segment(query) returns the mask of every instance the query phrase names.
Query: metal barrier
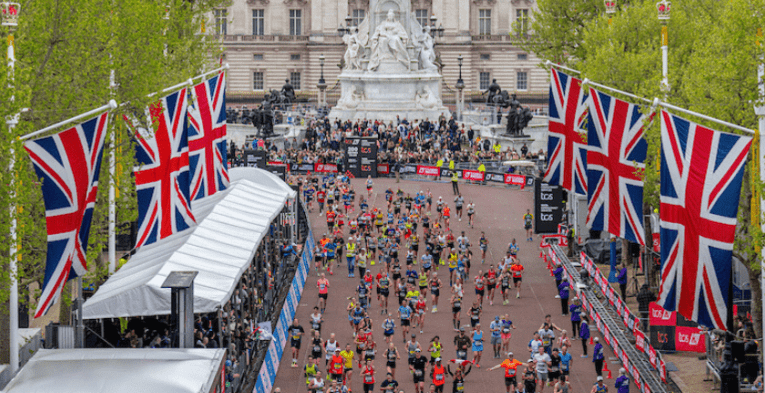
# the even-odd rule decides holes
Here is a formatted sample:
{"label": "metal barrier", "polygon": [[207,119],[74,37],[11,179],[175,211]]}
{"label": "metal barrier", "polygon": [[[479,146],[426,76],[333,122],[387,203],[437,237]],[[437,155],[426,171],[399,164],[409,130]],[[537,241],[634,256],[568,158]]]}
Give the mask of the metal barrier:
{"label": "metal barrier", "polygon": [[[631,333],[623,330],[623,323],[616,314],[616,310],[606,301],[602,303],[597,294],[590,286],[590,282],[584,282],[578,271],[582,267],[580,263],[574,263],[569,260],[561,247],[556,244],[549,246],[554,255],[554,259],[562,264],[572,284],[578,293],[583,294],[594,313],[598,315],[618,347],[625,352],[633,367],[637,369],[640,379],[640,384],[647,384],[650,392],[680,392],[680,388],[667,376],[667,384],[663,383],[658,373],[652,366],[648,357],[645,353],[638,351],[632,343],[634,339]],[[595,324],[600,331],[600,324]]]}

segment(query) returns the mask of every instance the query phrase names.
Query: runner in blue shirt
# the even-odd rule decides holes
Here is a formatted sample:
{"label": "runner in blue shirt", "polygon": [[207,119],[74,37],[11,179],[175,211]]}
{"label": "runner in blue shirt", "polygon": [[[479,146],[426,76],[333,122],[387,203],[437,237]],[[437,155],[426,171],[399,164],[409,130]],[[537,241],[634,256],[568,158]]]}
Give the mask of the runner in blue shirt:
{"label": "runner in blue shirt", "polygon": [[400,319],[402,328],[402,334],[404,341],[409,333],[410,319],[413,311],[407,304],[406,300],[403,300],[398,310],[398,315]]}
{"label": "runner in blue shirt", "polygon": [[495,316],[495,320],[490,323],[491,339],[491,343],[493,347],[494,353],[494,358],[500,358],[501,340],[501,335],[502,323],[499,316]]}

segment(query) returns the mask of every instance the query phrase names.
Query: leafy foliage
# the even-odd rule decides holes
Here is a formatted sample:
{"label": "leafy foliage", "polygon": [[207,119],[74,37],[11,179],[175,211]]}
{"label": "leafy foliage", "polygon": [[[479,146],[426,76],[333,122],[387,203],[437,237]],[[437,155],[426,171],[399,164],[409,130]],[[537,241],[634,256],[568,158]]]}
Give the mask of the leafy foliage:
{"label": "leafy foliage", "polygon": [[[108,232],[108,184],[113,179],[117,188],[117,228],[126,228],[124,224],[136,220],[137,214],[132,169],[134,165],[132,141],[121,119],[124,114],[143,113],[143,108],[153,100],[149,95],[213,68],[221,50],[219,42],[200,33],[201,26],[213,9],[227,6],[228,0],[207,0],[197,1],[169,0],[165,2],[138,0],[33,0],[23,2],[15,38],[17,59],[14,83],[10,83],[7,64],[0,64],[0,112],[4,119],[27,107],[13,133],[0,133],[0,151],[15,150],[15,172],[0,171],[0,180],[8,192],[13,179],[16,193],[0,192],[0,206],[19,205],[17,217],[21,259],[19,266],[20,298],[22,302],[29,298],[26,287],[33,282],[42,283],[45,268],[46,240],[44,209],[38,180],[18,137],[103,105],[112,99],[123,105],[112,112],[90,238],[88,261],[93,268],[86,282],[105,276],[101,256],[106,248]],[[8,247],[0,251],[0,286],[7,287],[11,278],[8,272]],[[5,245],[10,245],[10,215],[3,213],[0,217],[0,237]],[[110,177],[108,159],[112,148],[108,142],[113,135],[116,166],[114,177]],[[8,168],[13,156],[0,153],[0,166]],[[8,290],[0,290],[0,303],[7,303]],[[113,71],[116,84],[110,89],[110,76]],[[10,34],[5,29],[0,36]]]}

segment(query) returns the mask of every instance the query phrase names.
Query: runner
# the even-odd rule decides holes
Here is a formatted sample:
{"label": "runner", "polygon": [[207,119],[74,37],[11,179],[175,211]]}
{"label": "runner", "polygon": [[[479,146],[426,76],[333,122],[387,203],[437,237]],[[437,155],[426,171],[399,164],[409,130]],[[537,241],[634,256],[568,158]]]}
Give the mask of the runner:
{"label": "runner", "polygon": [[519,387],[516,379],[517,375],[518,367],[523,365],[523,363],[515,359],[512,352],[507,353],[508,358],[501,363],[493,367],[488,369],[488,371],[492,371],[500,367],[504,368],[505,370],[504,380],[507,393],[515,393],[517,387]]}
{"label": "runner", "polygon": [[326,192],[324,187],[322,187],[316,194],[319,207],[319,214],[323,213],[324,207],[326,200]]}
{"label": "runner", "polygon": [[485,234],[486,233],[482,231],[481,233],[481,237],[479,241],[479,243],[481,251],[482,259],[481,263],[483,264],[485,262],[486,256],[486,252],[488,248],[488,244],[489,242]]}
{"label": "runner", "polygon": [[[464,377],[468,375],[472,369],[472,364],[469,364],[467,370],[463,372],[461,367],[459,367],[452,373],[450,369],[450,365],[447,365],[447,371],[453,378],[453,389],[452,393],[464,393]],[[453,184],[457,184],[454,181]]]}
{"label": "runner", "polygon": [[608,393],[608,386],[604,384],[604,381],[602,376],[597,376],[596,383],[593,387],[591,391],[591,393]]}
{"label": "runner", "polygon": [[485,292],[485,280],[484,275],[482,270],[479,270],[478,275],[474,277],[475,285],[475,291],[477,298],[476,302],[480,303],[482,305],[483,300]]}
{"label": "runner", "polygon": [[552,364],[550,355],[546,353],[543,347],[539,347],[536,353],[532,357],[535,363],[535,370],[537,374],[537,378],[539,386],[539,393],[543,392],[549,378],[548,377],[549,368]]}
{"label": "runner", "polygon": [[367,193],[368,197],[371,197],[373,192],[373,181],[370,174],[367,179],[366,181],[366,185]]}
{"label": "runner", "polygon": [[469,312],[470,318],[471,327],[475,327],[476,325],[480,323],[480,318],[482,314],[482,306],[480,305],[478,300],[475,300]]}
{"label": "runner", "polygon": [[445,378],[446,370],[443,365],[440,357],[436,357],[434,363],[431,373],[432,383],[435,388],[435,392],[443,393],[443,389],[445,382]]}
{"label": "runner", "polygon": [[313,312],[310,316],[311,320],[311,327],[312,331],[319,331],[319,333],[321,329],[321,325],[323,322],[323,317],[321,313],[320,312],[318,307],[314,307],[314,311]]}
{"label": "runner", "polygon": [[460,327],[460,315],[462,304],[462,296],[457,293],[452,295],[450,302],[452,307],[453,319],[453,325],[456,332]]}
{"label": "runner", "polygon": [[373,392],[374,388],[374,371],[375,373],[374,367],[372,364],[372,360],[366,360],[364,368],[361,369],[361,374],[363,378],[363,387],[364,393],[369,393]]}
{"label": "runner", "polygon": [[471,339],[466,336],[464,327],[459,327],[459,333],[455,336],[454,341],[455,346],[456,350],[457,359],[462,360],[467,360],[467,353],[468,349],[471,344]]}
{"label": "runner", "polygon": [[491,341],[494,353],[493,356],[495,358],[500,358],[501,341],[502,323],[499,316],[495,316],[495,320],[490,323]]}
{"label": "runner", "polygon": [[[425,316],[427,310],[427,306],[425,300],[425,295],[420,294],[416,303],[416,308],[415,306],[417,322],[419,326],[421,335],[423,333]],[[427,280],[426,283],[427,285]]]}
{"label": "runner", "polygon": [[318,306],[322,314],[324,313],[326,307],[326,303],[328,296],[328,290],[330,286],[329,282],[326,278],[324,273],[320,273],[320,278],[317,282],[317,288],[319,289],[318,300]]}
{"label": "runner", "polygon": [[[335,350],[339,350],[339,345],[335,337],[335,333],[331,333],[330,338],[323,343],[323,350],[325,354],[325,367],[327,367],[331,359],[335,352]],[[328,367],[328,370],[331,370],[331,367]]]}
{"label": "runner", "polygon": [[344,377],[344,358],[341,356],[341,352],[340,348],[336,348],[333,354],[330,358],[329,365],[329,372],[333,379],[338,382],[342,382]]}
{"label": "runner", "polygon": [[554,387],[554,393],[568,393],[572,392],[572,388],[568,380],[567,376],[563,375],[561,375],[556,383]]}
{"label": "runner", "polygon": [[[354,277],[354,270],[356,253],[356,249],[357,245],[354,241],[353,237],[349,237],[346,246],[346,253],[348,272],[348,277]],[[362,272],[360,275],[364,276],[363,275],[362,268],[360,266],[358,271]]]}
{"label": "runner", "polygon": [[328,232],[331,232],[335,224],[335,219],[337,215],[335,211],[332,209],[328,207],[326,214],[326,217]]}
{"label": "runner", "polygon": [[560,367],[562,376],[568,376],[572,365],[572,355],[568,351],[568,346],[564,344],[561,348],[560,356],[561,360]]}
{"label": "runner", "polygon": [[387,314],[387,317],[382,324],[383,329],[385,338],[387,343],[392,344],[395,326],[395,322],[392,318],[392,314]]}
{"label": "runner", "polygon": [[421,346],[416,340],[416,334],[412,334],[410,340],[405,342],[405,346],[407,350],[408,359],[408,363],[411,367],[413,361],[415,358],[417,353],[421,351]]}
{"label": "runner", "polygon": [[490,306],[493,305],[493,301],[497,280],[497,273],[494,267],[491,263],[488,270],[485,275],[487,284],[488,293],[488,297]]}
{"label": "runner", "polygon": [[[308,388],[311,392],[316,393],[323,393],[325,385],[324,378],[323,380],[321,371],[316,370],[313,375],[309,384],[308,383]],[[306,370],[306,376],[308,373]],[[308,367],[308,365],[305,366]]]}
{"label": "runner", "polygon": [[315,376],[319,371],[318,367],[314,362],[313,356],[308,356],[308,361],[304,368],[304,375],[306,379],[306,383],[309,390],[311,390],[311,385]]}
{"label": "runner", "polygon": [[509,341],[512,335],[510,329],[517,329],[509,318],[509,314],[505,314],[502,319],[502,330],[500,335],[502,342],[502,351],[509,351]]}
{"label": "runner", "polygon": [[560,378],[561,374],[561,358],[560,353],[558,348],[554,348],[550,356],[551,362],[549,370],[549,374],[548,376],[551,383],[555,381]]}
{"label": "runner", "polygon": [[480,328],[481,324],[477,323],[473,328],[472,337],[473,364],[480,369],[480,363],[481,357],[483,350],[483,332]]}
{"label": "runner", "polygon": [[441,357],[442,345],[440,341],[440,337],[438,336],[434,336],[431,340],[428,350],[431,354],[430,364],[434,363],[436,359]]}
{"label": "runner", "polygon": [[512,275],[507,267],[500,269],[500,274],[501,292],[503,301],[503,305],[507,305],[509,302],[509,295],[510,283]]}
{"label": "runner", "polygon": [[417,348],[415,352],[415,356],[411,363],[409,367],[413,374],[413,379],[415,386],[415,393],[424,393],[424,378],[428,362],[427,362],[426,358],[421,356],[421,349]]}
{"label": "runner", "polygon": [[433,272],[432,277],[430,281],[430,290],[432,301],[432,308],[431,312],[436,314],[440,292],[442,285],[441,280],[437,276],[437,272]]}
{"label": "runner", "polygon": [[299,325],[297,317],[295,318],[292,324],[289,328],[291,339],[291,346],[292,360],[291,367],[298,367],[297,360],[298,354],[301,346],[301,342],[304,331],[303,327]]}
{"label": "runner", "polygon": [[380,279],[378,281],[377,287],[379,291],[380,300],[381,314],[388,314],[388,299],[390,292],[390,279],[387,272],[381,271],[380,275]]}
{"label": "runner", "polygon": [[444,204],[444,202],[441,196],[439,196],[438,201],[436,202],[436,206],[438,215],[436,222],[440,222],[443,217],[442,215]]}
{"label": "runner", "polygon": [[445,226],[445,227],[448,231],[450,228],[450,223],[451,209],[447,204],[443,209],[443,215]]}
{"label": "runner", "polygon": [[524,224],[524,228],[526,232],[527,237],[527,241],[533,241],[532,228],[533,219],[533,215],[531,214],[529,209],[527,209],[527,213],[523,216]]}
{"label": "runner", "polygon": [[524,269],[523,265],[517,259],[513,259],[513,262],[510,268],[513,276],[513,283],[516,289],[516,298],[520,298],[521,287],[522,281],[522,273]]}
{"label": "runner", "polygon": [[470,227],[470,228],[474,228],[474,223],[475,205],[473,201],[471,200],[467,206],[467,213],[469,221],[468,223]]}
{"label": "runner", "polygon": [[523,376],[525,392],[536,392],[537,386],[537,378],[536,374],[533,360],[529,360],[529,361],[525,366],[525,371]]}
{"label": "runner", "polygon": [[392,342],[389,342],[387,351],[386,352],[386,366],[388,375],[389,375],[395,378],[396,361],[400,359],[400,355],[398,351]]}
{"label": "runner", "polygon": [[458,194],[455,198],[455,205],[456,213],[459,218],[460,223],[462,218],[462,213],[464,201],[464,198],[460,195],[462,194]]}
{"label": "runner", "polygon": [[351,349],[351,344],[346,344],[346,349],[340,352],[340,356],[343,360],[344,385],[350,387],[351,385],[351,381],[353,366],[354,353]]}
{"label": "runner", "polygon": [[402,335],[403,341],[406,341],[406,338],[409,332],[410,322],[411,317],[413,313],[413,311],[409,306],[405,299],[400,302],[400,306],[398,310],[398,317],[400,318],[402,330]]}
{"label": "runner", "polygon": [[394,375],[392,373],[388,372],[386,376],[386,380],[381,383],[380,389],[382,393],[397,393],[398,386],[399,386],[398,382],[394,379]]}

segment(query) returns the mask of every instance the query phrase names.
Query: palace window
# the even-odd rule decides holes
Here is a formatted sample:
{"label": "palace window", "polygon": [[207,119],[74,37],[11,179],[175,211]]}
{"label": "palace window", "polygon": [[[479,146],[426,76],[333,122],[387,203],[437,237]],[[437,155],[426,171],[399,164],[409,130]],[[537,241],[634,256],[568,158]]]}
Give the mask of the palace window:
{"label": "palace window", "polygon": [[264,76],[263,72],[258,71],[253,73],[253,90],[264,90]]}
{"label": "palace window", "polygon": [[479,90],[486,90],[489,88],[490,84],[490,73],[488,72],[480,72],[479,77]]}
{"label": "palace window", "polygon": [[491,35],[491,9],[479,9],[479,35]]}
{"label": "palace window", "polygon": [[301,73],[299,72],[291,72],[290,77],[290,84],[293,86],[294,90],[300,90],[301,88]]}
{"label": "palace window", "polygon": [[290,12],[290,32],[289,30],[290,35],[297,36],[302,35],[302,10],[298,9],[291,9]]}

